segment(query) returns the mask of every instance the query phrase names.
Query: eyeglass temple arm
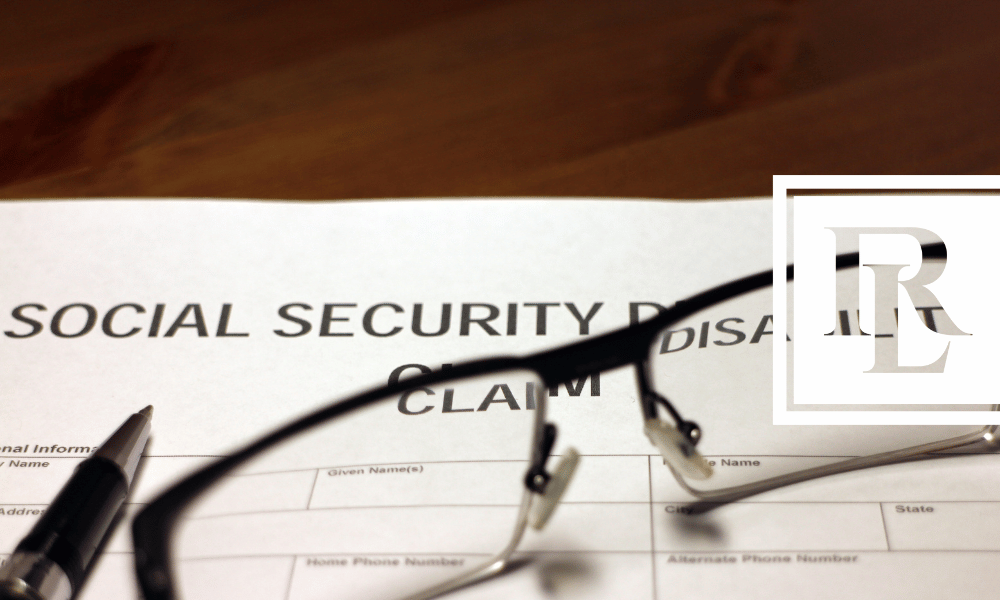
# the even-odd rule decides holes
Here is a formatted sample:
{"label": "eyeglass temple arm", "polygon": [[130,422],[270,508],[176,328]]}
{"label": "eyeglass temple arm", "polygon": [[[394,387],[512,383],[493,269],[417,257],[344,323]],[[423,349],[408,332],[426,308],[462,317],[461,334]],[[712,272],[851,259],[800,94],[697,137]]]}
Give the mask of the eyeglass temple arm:
{"label": "eyeglass temple arm", "polygon": [[873,455],[860,457],[817,467],[763,480],[758,482],[707,492],[694,489],[682,478],[675,478],[687,491],[701,499],[688,505],[693,514],[701,514],[722,506],[751,496],[797,483],[841,473],[881,466],[932,458],[940,458],[946,456],[938,453],[963,449],[974,453],[995,451],[1000,449],[1000,438],[996,437],[997,426],[986,426],[978,431],[940,441]]}

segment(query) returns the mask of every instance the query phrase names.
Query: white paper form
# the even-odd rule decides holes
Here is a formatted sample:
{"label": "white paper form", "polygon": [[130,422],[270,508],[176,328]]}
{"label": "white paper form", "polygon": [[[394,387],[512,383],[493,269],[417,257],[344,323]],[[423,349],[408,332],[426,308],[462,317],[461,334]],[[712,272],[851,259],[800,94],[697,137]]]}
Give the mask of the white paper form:
{"label": "white paper form", "polygon": [[[698,202],[554,200],[356,202],[331,204],[176,201],[27,202],[0,204],[0,510],[0,553],[9,552],[86,454],[137,408],[154,404],[153,434],[133,501],[137,507],[185,472],[294,417],[350,393],[386,382],[393,370],[413,363],[431,368],[468,358],[539,350],[614,329],[712,285],[771,267],[770,205],[762,201]],[[684,513],[688,495],[676,484],[643,434],[631,371],[602,374],[598,395],[585,386],[574,404],[553,405],[552,418],[561,427],[560,448],[572,444],[584,454],[579,472],[549,528],[526,539],[521,549],[536,561],[516,573],[462,592],[454,597],[693,598],[856,597],[965,597],[985,593],[1000,559],[1000,487],[995,456],[966,457],[845,475],[763,495],[695,518]],[[426,448],[413,448],[414,461],[437,479],[427,489],[459,487],[451,522],[509,524],[518,491],[462,487],[467,471],[487,469],[496,481],[518,478],[527,448],[508,459],[482,464],[460,446],[429,440]],[[287,472],[266,487],[277,492],[239,494],[240,509],[249,513],[304,502],[317,510],[343,501],[329,485],[350,462],[312,473]],[[83,598],[134,597],[130,541],[123,526],[112,541]],[[312,579],[325,578],[337,562],[323,548],[292,548],[273,591],[277,598],[305,598]],[[418,415],[396,415],[422,429],[443,418],[485,419],[497,410],[448,415],[439,399],[405,406]],[[361,485],[347,502],[380,503],[380,487]],[[448,466],[424,460],[440,450],[454,453]],[[427,539],[409,539],[401,553],[418,553]],[[353,577],[379,577],[378,569],[358,565]],[[768,454],[759,446],[741,454]]]}

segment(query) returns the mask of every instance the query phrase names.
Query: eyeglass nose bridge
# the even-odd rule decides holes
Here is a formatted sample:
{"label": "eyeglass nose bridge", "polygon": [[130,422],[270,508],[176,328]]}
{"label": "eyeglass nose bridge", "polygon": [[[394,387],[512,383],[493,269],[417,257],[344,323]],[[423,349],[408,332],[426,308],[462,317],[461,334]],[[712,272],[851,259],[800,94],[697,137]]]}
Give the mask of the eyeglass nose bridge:
{"label": "eyeglass nose bridge", "polygon": [[532,366],[542,377],[547,385],[553,385],[572,380],[595,373],[631,365],[639,366],[647,360],[649,348],[659,330],[648,323],[643,327],[615,331],[565,347],[552,350],[532,357]]}
{"label": "eyeglass nose bridge", "polygon": [[[667,400],[653,392],[647,378],[649,347],[659,330],[649,323],[647,327],[618,331],[536,356],[534,366],[546,384],[554,384],[625,366],[633,366],[636,370],[640,401],[644,418],[646,434],[664,457],[666,463],[686,473],[698,473],[702,479],[710,476],[711,470],[700,454],[693,450],[701,431],[694,422],[685,421]],[[526,489],[534,494],[529,522],[536,530],[543,527],[562,498],[579,462],[579,455],[575,449],[569,447],[551,474],[545,468],[555,442],[556,425],[545,422],[543,401],[539,422],[544,423],[536,433],[531,465],[524,479]],[[657,418],[656,403],[662,404],[677,423],[675,427]]]}

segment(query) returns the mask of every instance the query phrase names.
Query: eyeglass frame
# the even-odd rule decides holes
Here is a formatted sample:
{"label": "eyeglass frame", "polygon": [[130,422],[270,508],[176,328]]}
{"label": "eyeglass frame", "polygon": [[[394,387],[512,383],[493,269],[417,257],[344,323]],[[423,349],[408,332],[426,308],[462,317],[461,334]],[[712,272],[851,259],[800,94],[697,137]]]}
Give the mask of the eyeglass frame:
{"label": "eyeglass frame", "polygon": [[[666,328],[709,307],[774,284],[774,271],[768,270],[720,285],[675,303],[651,319],[582,341],[522,357],[496,357],[465,362],[379,387],[334,403],[283,426],[239,450],[192,473],[155,498],[135,518],[132,525],[136,572],[142,596],[145,600],[178,600],[170,555],[171,540],[179,515],[201,494],[245,462],[300,433],[361,408],[416,388],[512,369],[528,370],[539,376],[544,385],[551,386],[628,365],[635,366],[640,406],[644,422],[659,421],[657,404],[666,410],[681,435],[681,452],[691,452],[701,436],[696,422],[685,420],[671,402],[652,388],[649,365],[650,347]],[[996,434],[1000,425],[987,425],[974,432],[934,442],[846,460],[711,492],[690,487],[673,466],[668,465],[681,486],[698,499],[688,507],[694,515],[722,505],[783,486],[840,473],[932,457],[949,456],[939,453],[961,449],[979,453],[1000,450],[1000,440]],[[555,440],[556,426],[545,421],[545,394],[538,399],[530,449],[530,462],[517,520],[510,541],[498,554],[478,568],[411,596],[407,600],[425,600],[480,582],[511,569],[511,558],[526,531],[533,495],[543,495],[552,476],[545,468]],[[921,245],[923,259],[948,257],[944,243]],[[836,270],[859,266],[860,252],[837,255]],[[794,281],[794,265],[786,266],[786,282]]]}

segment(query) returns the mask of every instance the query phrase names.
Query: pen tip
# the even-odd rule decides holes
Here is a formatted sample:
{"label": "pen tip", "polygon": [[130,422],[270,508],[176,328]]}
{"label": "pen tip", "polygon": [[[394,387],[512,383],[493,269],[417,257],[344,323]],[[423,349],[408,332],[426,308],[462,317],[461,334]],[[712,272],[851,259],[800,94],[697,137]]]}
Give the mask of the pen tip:
{"label": "pen tip", "polygon": [[154,406],[150,405],[137,412],[139,414],[144,416],[148,419],[152,419],[151,418],[153,411],[153,407]]}

